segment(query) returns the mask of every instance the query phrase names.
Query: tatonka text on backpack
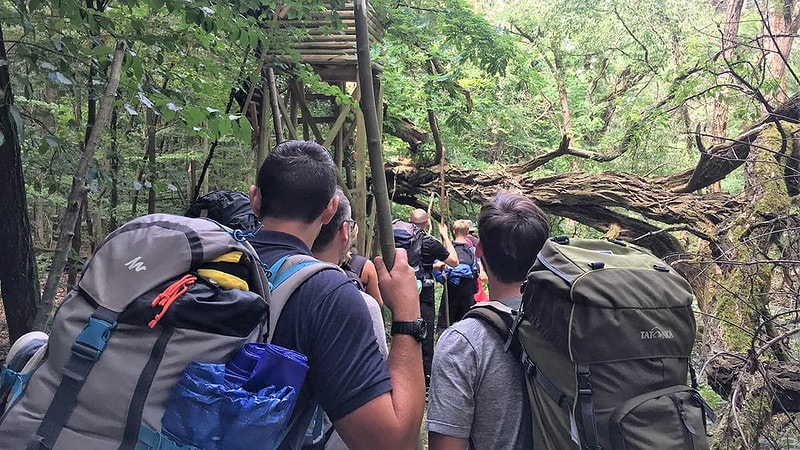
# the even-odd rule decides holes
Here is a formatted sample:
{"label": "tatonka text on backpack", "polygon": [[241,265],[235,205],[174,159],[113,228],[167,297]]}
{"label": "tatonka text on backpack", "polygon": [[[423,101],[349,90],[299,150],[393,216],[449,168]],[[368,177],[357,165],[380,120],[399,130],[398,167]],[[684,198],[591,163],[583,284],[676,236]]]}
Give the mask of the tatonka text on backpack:
{"label": "tatonka text on backpack", "polygon": [[[528,274],[520,311],[513,311],[496,301],[476,304],[465,317],[475,317],[492,325],[506,341],[506,347],[520,360],[525,371],[535,448],[558,449],[707,449],[706,418],[715,419],[695,388],[687,386],[695,328],[690,285],[664,262],[639,248],[615,241],[587,240],[556,237],[546,243]],[[691,370],[692,385],[697,386]]]}
{"label": "tatonka text on backpack", "polygon": [[245,343],[260,341],[267,330],[269,285],[256,253],[248,243],[234,239],[232,231],[212,221],[164,214],[155,214],[134,219],[113,232],[97,249],[85,266],[82,278],[57,310],[44,361],[33,372],[23,394],[6,411],[0,420],[0,447],[12,449],[133,449],[144,431],[160,431],[165,402],[189,362],[223,363]]}

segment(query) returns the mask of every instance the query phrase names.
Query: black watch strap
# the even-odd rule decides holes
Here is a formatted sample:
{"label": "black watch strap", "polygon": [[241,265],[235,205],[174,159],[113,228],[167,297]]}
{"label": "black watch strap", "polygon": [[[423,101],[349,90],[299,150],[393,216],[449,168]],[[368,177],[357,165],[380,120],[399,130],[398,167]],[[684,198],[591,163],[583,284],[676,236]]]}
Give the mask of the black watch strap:
{"label": "black watch strap", "polygon": [[424,319],[420,318],[410,322],[402,322],[396,321],[392,323],[391,334],[405,334],[414,336],[417,341],[423,341],[427,336],[427,325]]}

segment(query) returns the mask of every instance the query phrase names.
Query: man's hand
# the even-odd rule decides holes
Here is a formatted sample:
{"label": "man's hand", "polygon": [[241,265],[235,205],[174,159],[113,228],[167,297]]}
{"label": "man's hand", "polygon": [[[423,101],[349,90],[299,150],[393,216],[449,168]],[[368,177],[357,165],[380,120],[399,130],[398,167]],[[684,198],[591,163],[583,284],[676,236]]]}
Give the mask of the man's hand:
{"label": "man's hand", "polygon": [[446,224],[442,222],[442,223],[439,224],[439,230],[440,234],[443,239],[449,239],[449,230]]}
{"label": "man's hand", "polygon": [[414,270],[409,266],[406,251],[402,249],[396,249],[395,262],[392,272],[388,271],[381,257],[376,257],[374,262],[378,276],[379,288],[385,304],[392,313],[392,320],[397,321],[413,321],[420,317],[419,299]]}

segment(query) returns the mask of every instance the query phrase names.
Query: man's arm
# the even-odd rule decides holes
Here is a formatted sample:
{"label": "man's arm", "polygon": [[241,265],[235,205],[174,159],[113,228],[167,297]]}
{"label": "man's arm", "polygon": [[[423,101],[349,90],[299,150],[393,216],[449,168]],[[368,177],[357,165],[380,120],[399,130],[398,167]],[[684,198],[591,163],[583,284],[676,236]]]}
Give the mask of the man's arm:
{"label": "man's arm", "polygon": [[449,233],[448,228],[443,222],[439,226],[440,236],[441,234],[442,242],[449,254],[445,259],[440,258],[445,264],[451,267],[457,266],[459,262],[457,253],[449,237]]}
{"label": "man's arm", "polygon": [[488,281],[488,275],[487,275],[484,267],[480,259],[478,259],[479,275],[479,282]]}
{"label": "man's arm", "polygon": [[468,448],[468,441],[465,439],[445,435],[434,432],[428,432],[429,446],[429,450],[464,450]]}
{"label": "man's arm", "polygon": [[362,270],[361,280],[365,286],[365,291],[377,301],[380,306],[383,306],[383,302],[378,283],[378,278],[375,266],[371,261],[367,260]]}
{"label": "man's arm", "polygon": [[[336,421],[333,425],[350,449],[406,449],[415,448],[423,416],[425,383],[422,366],[421,345],[413,336],[398,334],[393,336],[388,363],[393,390],[377,397]],[[376,258],[376,268],[382,294],[386,305],[392,313],[393,321],[413,321],[421,317],[415,279],[413,269],[408,265],[405,250],[397,250],[395,265],[391,272],[387,270],[381,258]]]}

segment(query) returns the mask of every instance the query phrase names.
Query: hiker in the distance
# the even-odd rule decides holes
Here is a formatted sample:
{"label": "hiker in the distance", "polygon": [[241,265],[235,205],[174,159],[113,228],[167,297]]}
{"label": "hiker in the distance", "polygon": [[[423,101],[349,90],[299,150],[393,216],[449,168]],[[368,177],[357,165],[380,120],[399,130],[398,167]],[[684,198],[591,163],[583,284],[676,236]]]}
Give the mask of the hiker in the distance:
{"label": "hiker in the distance", "polygon": [[469,223],[465,220],[456,220],[453,224],[453,233],[454,237],[452,243],[459,262],[455,268],[446,268],[444,263],[438,262],[434,265],[434,269],[444,273],[443,283],[446,283],[446,295],[443,289],[439,310],[437,328],[441,330],[460,320],[470,307],[475,304],[474,296],[478,291],[479,278],[480,270],[475,248],[467,239],[469,227]]}
{"label": "hiker in the distance", "polygon": [[[396,448],[400,450],[416,446],[424,405],[424,383],[420,345],[426,329],[421,319],[414,277],[404,251],[398,251],[394,268],[389,273],[380,258],[375,259],[385,305],[392,311],[394,333],[387,365],[376,344],[369,312],[359,291],[343,273],[337,270],[324,270],[312,276],[291,295],[277,323],[272,343],[297,351],[307,356],[309,369],[294,412],[300,416],[282,448],[300,448],[317,404],[322,406],[346,444],[353,449]],[[329,153],[317,143],[304,141],[288,141],[278,145],[270,152],[258,172],[256,185],[249,188],[251,204],[263,227],[251,240],[263,262],[271,266],[284,256],[296,254],[311,255],[310,248],[323,226],[333,218],[337,211],[338,199],[335,195],[336,167]]]}
{"label": "hiker in the distance", "polygon": [[[375,299],[380,306],[384,304],[379,290],[377,272],[374,263],[364,256],[355,253],[355,248],[351,246],[351,250],[341,265],[347,275],[353,279],[360,281],[364,288],[365,292]],[[357,223],[353,220],[353,231],[351,239],[352,243],[355,243],[359,231]]]}
{"label": "hiker in the distance", "polygon": [[[475,318],[467,317],[449,328],[439,337],[434,358],[429,397],[427,424],[430,450],[467,449],[532,449],[531,420],[523,372],[511,353],[504,352],[504,343],[499,334],[488,325]],[[479,218],[480,238],[477,251],[487,275],[491,298],[515,309],[519,308],[521,301],[520,288],[539,251],[548,237],[549,224],[545,213],[526,197],[508,193],[502,193],[482,206]]]}
{"label": "hiker in the distance", "polygon": [[429,332],[423,342],[422,349],[426,386],[429,384],[434,347],[433,325],[436,319],[435,310],[433,265],[436,259],[451,267],[455,267],[458,263],[458,258],[449,236],[448,227],[444,224],[440,224],[439,229],[442,242],[438,241],[424,232],[430,227],[430,221],[428,213],[422,209],[414,209],[411,214],[408,223],[397,219],[393,223],[393,229],[396,246],[407,250],[409,264],[414,268],[419,288],[419,300],[422,317],[429,325]]}

